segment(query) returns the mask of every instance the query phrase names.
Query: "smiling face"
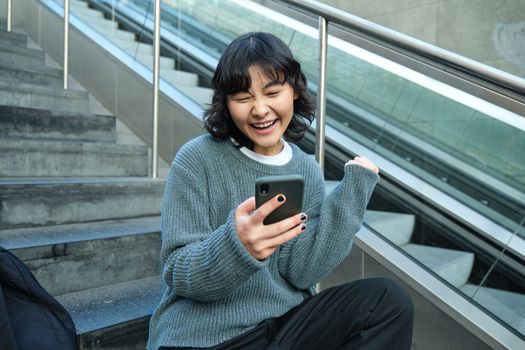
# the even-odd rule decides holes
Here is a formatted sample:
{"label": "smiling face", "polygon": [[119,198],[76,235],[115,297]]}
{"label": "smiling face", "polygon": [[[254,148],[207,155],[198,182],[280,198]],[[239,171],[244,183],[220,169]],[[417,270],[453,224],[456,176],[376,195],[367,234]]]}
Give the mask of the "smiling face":
{"label": "smiling face", "polygon": [[249,72],[251,83],[249,90],[236,93],[228,96],[227,101],[228,109],[234,123],[241,132],[253,142],[253,151],[262,155],[273,155],[277,154],[281,151],[282,147],[281,139],[287,128],[292,118],[294,110],[294,100],[298,97],[290,84],[267,76],[264,73],[257,65],[249,67]]}

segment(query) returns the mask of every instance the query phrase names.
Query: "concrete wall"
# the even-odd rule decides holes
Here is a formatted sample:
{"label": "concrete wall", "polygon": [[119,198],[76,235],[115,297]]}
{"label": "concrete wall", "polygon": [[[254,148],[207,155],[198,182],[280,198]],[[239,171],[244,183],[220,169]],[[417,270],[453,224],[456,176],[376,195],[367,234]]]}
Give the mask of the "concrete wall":
{"label": "concrete wall", "polygon": [[421,40],[503,70],[521,77],[525,77],[525,0],[366,0],[319,0],[322,2],[371,21]]}

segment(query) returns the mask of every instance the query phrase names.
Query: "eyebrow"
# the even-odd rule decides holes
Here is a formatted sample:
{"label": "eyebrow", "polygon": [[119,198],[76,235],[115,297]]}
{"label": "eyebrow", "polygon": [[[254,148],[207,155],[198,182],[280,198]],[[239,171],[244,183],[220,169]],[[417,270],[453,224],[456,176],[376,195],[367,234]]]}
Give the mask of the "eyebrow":
{"label": "eyebrow", "polygon": [[[262,87],[263,90],[277,85],[284,85],[286,81],[282,81],[278,79],[274,79],[266,84]],[[239,91],[229,95],[235,95],[239,93],[250,93],[250,89],[243,91]]]}
{"label": "eyebrow", "polygon": [[266,89],[273,86],[278,85],[284,85],[285,82],[277,79],[275,79],[271,81],[263,86],[263,89]]}

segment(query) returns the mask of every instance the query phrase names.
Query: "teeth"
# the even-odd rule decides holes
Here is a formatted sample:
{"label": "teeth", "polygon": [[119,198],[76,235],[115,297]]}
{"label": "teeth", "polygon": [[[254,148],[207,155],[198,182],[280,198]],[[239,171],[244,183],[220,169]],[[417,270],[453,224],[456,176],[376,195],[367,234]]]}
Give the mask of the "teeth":
{"label": "teeth", "polygon": [[273,126],[274,121],[268,121],[270,122],[260,123],[253,124],[254,127],[259,128],[266,128],[271,126],[272,124]]}

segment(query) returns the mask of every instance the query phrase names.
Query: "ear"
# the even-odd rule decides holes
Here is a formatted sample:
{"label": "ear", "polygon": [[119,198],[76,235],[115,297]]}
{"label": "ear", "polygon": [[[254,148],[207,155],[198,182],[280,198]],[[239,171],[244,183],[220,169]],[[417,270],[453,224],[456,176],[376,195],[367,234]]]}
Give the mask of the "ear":
{"label": "ear", "polygon": [[299,94],[298,93],[294,91],[294,94],[293,99],[296,100],[299,98]]}

